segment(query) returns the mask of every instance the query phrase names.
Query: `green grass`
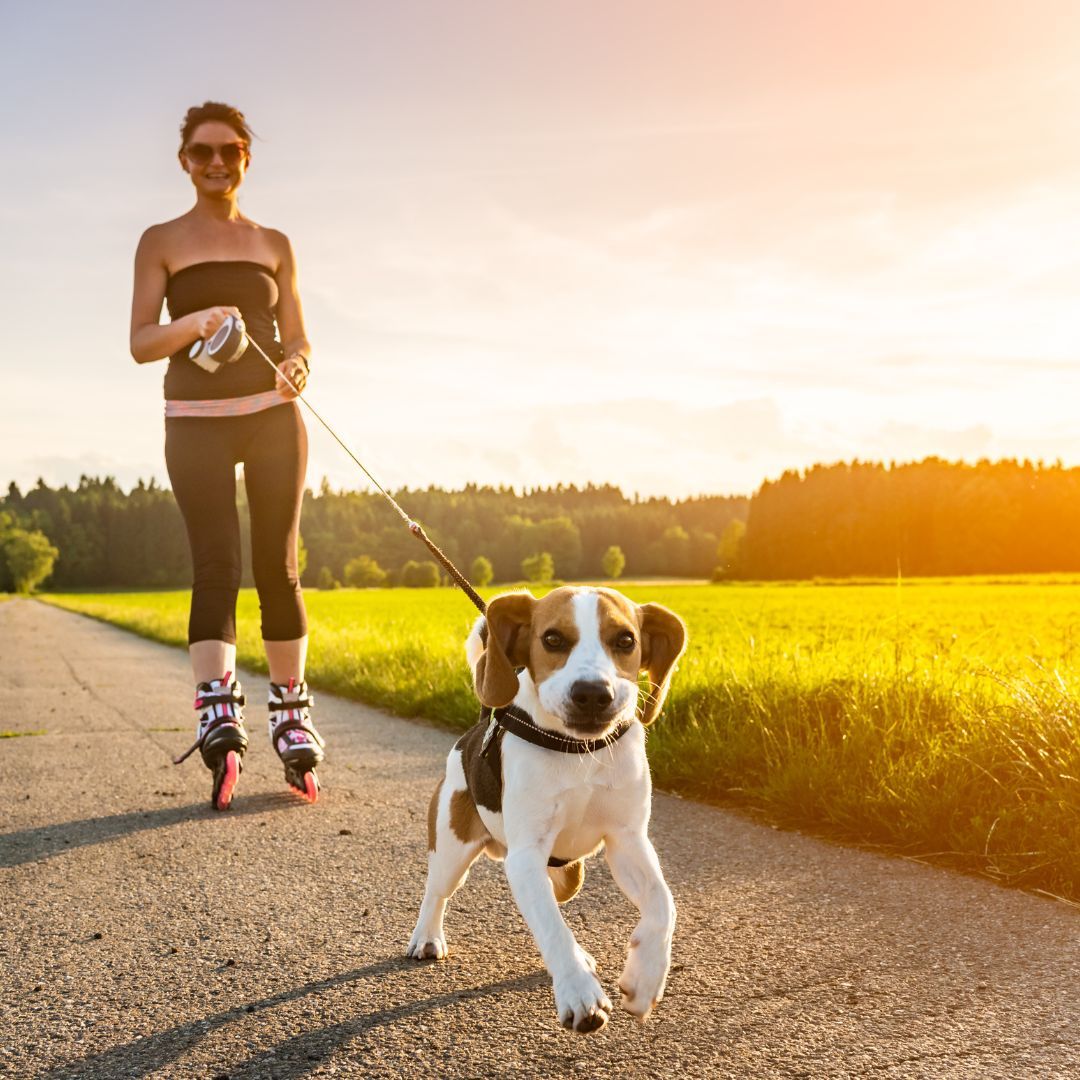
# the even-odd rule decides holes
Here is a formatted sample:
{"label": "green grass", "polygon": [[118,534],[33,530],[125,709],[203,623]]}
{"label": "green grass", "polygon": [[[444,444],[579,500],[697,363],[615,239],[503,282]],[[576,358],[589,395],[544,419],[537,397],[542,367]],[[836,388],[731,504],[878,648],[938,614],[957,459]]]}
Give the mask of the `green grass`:
{"label": "green grass", "polygon": [[[648,751],[658,786],[707,801],[752,807],[779,823],[984,873],[999,880],[1080,901],[1080,585],[1075,578],[1032,579],[847,584],[662,585],[625,588],[632,599],[665,602],[687,620],[691,638],[663,718],[651,731]],[[338,591],[306,593],[312,633],[309,676],[315,686],[462,729],[475,721],[477,710],[461,646],[475,613],[465,598],[451,590]],[[51,596],[53,602],[173,644],[185,642],[188,593]],[[238,605],[242,663],[263,671],[255,594],[244,591]]]}

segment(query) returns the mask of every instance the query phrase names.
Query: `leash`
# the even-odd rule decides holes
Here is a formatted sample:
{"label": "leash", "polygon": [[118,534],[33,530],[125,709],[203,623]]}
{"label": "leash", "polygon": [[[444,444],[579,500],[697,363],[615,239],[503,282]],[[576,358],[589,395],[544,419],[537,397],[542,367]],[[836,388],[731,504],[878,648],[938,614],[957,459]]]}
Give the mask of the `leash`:
{"label": "leash", "polygon": [[246,331],[243,322],[230,315],[214,334],[204,341],[198,341],[191,347],[190,358],[208,371],[216,371],[222,364],[233,362],[241,356],[247,345],[251,345],[284,381],[396,511],[414,537],[423,542],[452,579],[482,614],[486,614],[486,604],[470,583],[449,558],[430,538],[419,523],[410,517],[389,492],[385,489],[289,378]]}

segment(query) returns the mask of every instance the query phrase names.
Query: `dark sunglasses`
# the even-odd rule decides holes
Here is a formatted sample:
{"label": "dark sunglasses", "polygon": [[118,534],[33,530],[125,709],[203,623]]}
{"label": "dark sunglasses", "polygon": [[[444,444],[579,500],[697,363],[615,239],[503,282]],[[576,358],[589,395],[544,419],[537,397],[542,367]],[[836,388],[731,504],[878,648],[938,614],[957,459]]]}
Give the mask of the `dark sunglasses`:
{"label": "dark sunglasses", "polygon": [[230,167],[235,167],[248,155],[248,148],[246,144],[241,142],[234,142],[218,145],[214,145],[196,142],[187,144],[183,152],[190,160],[199,165],[206,165],[213,161],[215,153],[219,154],[223,164]]}

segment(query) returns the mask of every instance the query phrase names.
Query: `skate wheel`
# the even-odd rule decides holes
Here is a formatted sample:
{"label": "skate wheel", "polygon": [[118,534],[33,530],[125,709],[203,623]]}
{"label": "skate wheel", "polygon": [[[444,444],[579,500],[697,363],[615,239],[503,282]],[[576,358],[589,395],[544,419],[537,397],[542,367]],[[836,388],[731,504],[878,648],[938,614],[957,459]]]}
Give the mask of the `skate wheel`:
{"label": "skate wheel", "polygon": [[312,770],[304,774],[304,797],[311,803],[317,803],[319,792],[319,786],[317,776]]}
{"label": "skate wheel", "polygon": [[229,750],[226,756],[222,778],[215,801],[215,808],[220,811],[229,810],[231,803],[232,797],[240,772],[239,756],[235,751]]}

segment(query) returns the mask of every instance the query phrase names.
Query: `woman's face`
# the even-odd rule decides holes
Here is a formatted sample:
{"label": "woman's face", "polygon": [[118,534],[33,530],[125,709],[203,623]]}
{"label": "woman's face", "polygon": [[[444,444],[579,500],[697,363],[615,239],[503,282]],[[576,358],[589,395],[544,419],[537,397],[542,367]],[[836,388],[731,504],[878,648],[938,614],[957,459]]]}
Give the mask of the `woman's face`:
{"label": "woman's face", "polygon": [[199,193],[214,198],[222,198],[234,193],[243,180],[250,158],[247,142],[228,124],[220,121],[206,121],[196,127],[180,153],[180,161]]}

